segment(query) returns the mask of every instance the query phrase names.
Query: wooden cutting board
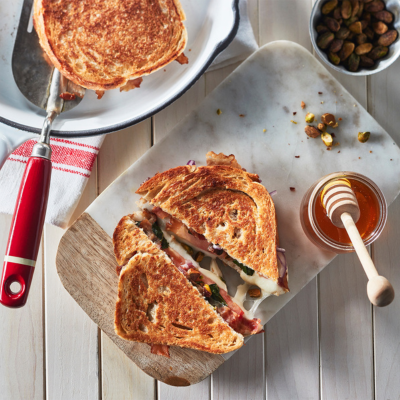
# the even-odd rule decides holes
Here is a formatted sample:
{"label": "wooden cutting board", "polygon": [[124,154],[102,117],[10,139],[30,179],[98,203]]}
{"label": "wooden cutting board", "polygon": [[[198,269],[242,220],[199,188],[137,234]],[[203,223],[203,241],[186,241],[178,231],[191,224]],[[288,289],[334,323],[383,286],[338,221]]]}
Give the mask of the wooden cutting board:
{"label": "wooden cutting board", "polygon": [[[293,42],[279,41],[266,45],[249,58],[204,100],[200,106],[181,123],[163,140],[154,146],[101,194],[78,220],[70,227],[61,240],[56,261],[59,276],[65,288],[90,317],[117,345],[125,354],[149,375],[168,384],[180,386],[195,384],[205,378],[233,354],[217,355],[172,347],[170,359],[152,354],[148,345],[125,341],[115,335],[113,324],[118,278],[116,274],[111,238],[114,229],[121,217],[137,210],[135,191],[146,178],[166,169],[185,164],[191,158],[198,164],[205,164],[205,154],[210,150],[227,154],[235,154],[240,164],[249,171],[258,173],[269,191],[277,190],[274,200],[277,212],[280,245],[285,248],[289,267],[289,281],[290,293],[278,297],[272,296],[262,303],[256,316],[265,324],[274,315],[334,258],[335,254],[319,250],[304,236],[299,219],[300,204],[304,194],[314,181],[329,173],[340,171],[352,171],[362,173],[378,184],[390,205],[400,191],[400,150],[389,135],[307,50]],[[304,116],[309,111],[318,116],[330,112],[341,118],[340,125],[335,131],[335,140],[341,144],[328,151],[320,139],[308,139],[304,132]],[[358,143],[357,131],[371,131],[371,140],[365,144]],[[304,110],[299,106],[302,100],[308,105]],[[232,271],[226,277],[229,289]]]}

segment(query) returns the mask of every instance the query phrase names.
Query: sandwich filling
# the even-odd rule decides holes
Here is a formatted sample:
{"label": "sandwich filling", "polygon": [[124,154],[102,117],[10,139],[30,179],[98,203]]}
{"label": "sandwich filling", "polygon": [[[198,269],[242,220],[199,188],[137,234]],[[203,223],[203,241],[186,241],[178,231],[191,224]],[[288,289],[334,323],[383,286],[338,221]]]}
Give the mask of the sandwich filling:
{"label": "sandwich filling", "polygon": [[[171,217],[160,209],[154,208],[152,212],[146,209],[142,211],[134,213],[134,217],[137,226],[143,230],[145,234],[167,254],[176,267],[198,290],[230,327],[244,336],[259,333],[263,331],[260,319],[250,317],[240,302],[233,298],[228,294],[227,287],[217,266],[215,262],[212,272],[199,266],[202,251],[211,254],[216,254],[206,247],[204,239],[193,236],[199,250],[193,258],[185,248],[185,244],[181,244],[173,235],[170,235],[161,228],[165,226],[167,231],[172,227],[168,225],[176,223]],[[169,221],[164,221],[169,217]]]}

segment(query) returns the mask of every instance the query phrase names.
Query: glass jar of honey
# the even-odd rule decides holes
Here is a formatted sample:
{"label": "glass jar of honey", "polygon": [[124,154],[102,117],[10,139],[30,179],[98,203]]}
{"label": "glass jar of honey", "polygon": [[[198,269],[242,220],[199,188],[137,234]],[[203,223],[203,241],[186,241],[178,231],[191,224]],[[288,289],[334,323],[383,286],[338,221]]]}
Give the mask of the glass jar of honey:
{"label": "glass jar of honey", "polygon": [[331,174],[324,177],[312,185],[305,195],[301,203],[300,214],[301,223],[304,231],[309,239],[320,248],[337,253],[353,252],[354,249],[345,229],[334,226],[326,213],[321,200],[321,193],[326,184],[339,178],[344,178],[349,181],[358,201],[360,212],[360,217],[356,225],[363,240],[365,245],[369,245],[377,239],[383,230],[387,217],[387,204],[384,196],[380,189],[368,178],[360,174],[352,172],[345,171]]}

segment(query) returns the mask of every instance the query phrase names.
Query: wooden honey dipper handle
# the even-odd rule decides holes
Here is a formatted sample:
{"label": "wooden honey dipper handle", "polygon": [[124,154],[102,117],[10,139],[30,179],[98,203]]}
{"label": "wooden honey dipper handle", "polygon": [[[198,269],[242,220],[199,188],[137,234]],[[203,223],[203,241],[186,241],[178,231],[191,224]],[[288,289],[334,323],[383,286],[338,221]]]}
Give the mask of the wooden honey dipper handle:
{"label": "wooden honey dipper handle", "polygon": [[367,287],[367,294],[372,304],[382,307],[391,303],[394,298],[394,289],[388,280],[384,277],[379,275],[355,224],[358,220],[360,216],[360,212],[357,199],[351,187],[350,182],[346,179],[340,179],[326,185],[321,194],[322,203],[326,210],[329,217],[334,225],[340,228],[345,228],[369,280]]}
{"label": "wooden honey dipper handle", "polygon": [[349,213],[345,212],[341,215],[341,219],[346,230],[350,238],[354,248],[357,254],[369,280],[367,287],[367,294],[372,304],[381,307],[388,305],[394,300],[394,289],[388,280],[384,277],[379,275],[364,243],[353,220],[352,216]]}

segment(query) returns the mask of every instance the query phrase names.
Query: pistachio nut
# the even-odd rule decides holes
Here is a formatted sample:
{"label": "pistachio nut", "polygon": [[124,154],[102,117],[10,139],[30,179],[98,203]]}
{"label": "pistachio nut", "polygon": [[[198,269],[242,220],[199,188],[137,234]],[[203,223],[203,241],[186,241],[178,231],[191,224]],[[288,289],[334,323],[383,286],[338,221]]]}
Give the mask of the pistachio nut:
{"label": "pistachio nut", "polygon": [[333,14],[333,18],[339,21],[341,21],[342,20],[341,9],[342,8],[338,7],[334,9]]}
{"label": "pistachio nut", "polygon": [[333,139],[331,135],[327,132],[323,132],[321,135],[321,138],[324,143],[327,147],[331,147],[333,144]]}
{"label": "pistachio nut", "polygon": [[305,121],[308,123],[310,123],[314,122],[315,116],[314,114],[309,112],[310,113],[307,113],[305,117]]}
{"label": "pistachio nut", "polygon": [[321,121],[325,124],[332,127],[336,127],[336,120],[334,115],[329,113],[326,113],[321,116]]}
{"label": "pistachio nut", "polygon": [[358,132],[358,141],[362,143],[366,143],[369,140],[370,136],[370,132]]}
{"label": "pistachio nut", "polygon": [[365,43],[360,45],[355,48],[355,53],[358,55],[364,55],[368,53],[372,50],[373,46],[371,43]]}
{"label": "pistachio nut", "polygon": [[333,53],[336,53],[341,50],[341,49],[343,45],[344,41],[339,39],[334,39],[336,40],[333,40],[329,48],[329,51]]}
{"label": "pistachio nut", "polygon": [[356,72],[358,69],[360,61],[360,56],[355,53],[352,53],[349,58],[348,61],[348,69],[353,72]]}
{"label": "pistachio nut", "polygon": [[345,27],[341,27],[339,30],[339,31],[336,32],[335,37],[340,40],[344,40],[347,39],[350,33],[350,31],[349,29]]}
{"label": "pistachio nut", "polygon": [[369,54],[368,52],[368,57],[373,60],[375,61],[385,56],[388,52],[388,47],[382,46],[376,46]]}
{"label": "pistachio nut", "polygon": [[329,52],[328,55],[329,60],[334,64],[337,65],[339,65],[340,61],[340,57],[336,54],[338,53]]}
{"label": "pistachio nut", "polygon": [[393,22],[393,14],[385,9],[374,14],[374,16],[377,20],[382,21],[387,24],[389,24]]}
{"label": "pistachio nut", "polygon": [[326,125],[323,123],[318,123],[317,127],[319,131],[320,130],[321,132],[325,132],[326,130]]}
{"label": "pistachio nut", "polygon": [[322,24],[318,24],[320,25],[317,25],[316,29],[317,33],[321,34],[327,32],[329,32],[329,30],[327,26]]}
{"label": "pistachio nut", "polygon": [[376,34],[381,35],[385,34],[388,30],[388,27],[384,22],[380,21],[379,21],[372,24],[372,27]]}
{"label": "pistachio nut", "polygon": [[363,44],[367,42],[367,36],[363,33],[360,34],[356,36],[356,41],[358,45],[359,45]]}
{"label": "pistachio nut", "polygon": [[365,2],[361,1],[359,3],[359,9],[357,13],[357,17],[361,18],[362,15],[364,10],[364,3]]}
{"label": "pistachio nut", "polygon": [[334,34],[331,32],[325,32],[317,38],[317,45],[322,49],[327,49],[332,41],[334,40]]}
{"label": "pistachio nut", "polygon": [[396,39],[398,35],[398,34],[397,30],[390,30],[384,34],[378,39],[378,43],[380,46],[384,46],[386,47],[392,44]]}
{"label": "pistachio nut", "polygon": [[360,66],[362,67],[369,68],[373,67],[375,63],[374,62],[372,59],[364,55],[360,56]]}
{"label": "pistachio nut", "polygon": [[338,21],[333,18],[327,17],[324,20],[324,21],[326,25],[332,32],[336,32],[340,29],[340,25]]}
{"label": "pistachio nut", "polygon": [[305,127],[305,132],[309,137],[313,138],[317,138],[320,134],[319,130],[313,126],[309,125]]}
{"label": "pistachio nut", "polygon": [[362,25],[360,21],[357,21],[349,25],[349,30],[357,34],[361,34],[362,32]]}
{"label": "pistachio nut", "polygon": [[373,40],[373,39],[375,35],[374,31],[369,27],[367,27],[364,31],[365,34],[369,40]]}
{"label": "pistachio nut", "polygon": [[358,15],[359,7],[360,7],[359,0],[350,0],[351,2],[352,8],[352,12],[351,16],[353,16],[353,17]]}
{"label": "pistachio nut", "polygon": [[368,12],[377,12],[382,11],[385,7],[385,5],[383,1],[379,0],[374,0],[365,5],[365,10]]}
{"label": "pistachio nut", "polygon": [[348,26],[348,27],[355,22],[359,21],[358,20],[358,17],[350,17],[350,18],[344,21],[346,26]]}
{"label": "pistachio nut", "polygon": [[339,56],[341,61],[345,61],[353,52],[355,48],[355,47],[354,43],[350,42],[344,42],[343,46],[340,52],[339,51]]}
{"label": "pistachio nut", "polygon": [[330,13],[336,8],[338,4],[338,0],[331,0],[329,1],[323,5],[322,10],[322,14],[326,15]]}
{"label": "pistachio nut", "polygon": [[348,0],[344,0],[342,3],[341,8],[342,19],[347,19],[351,17],[352,13],[352,9],[351,2]]}

